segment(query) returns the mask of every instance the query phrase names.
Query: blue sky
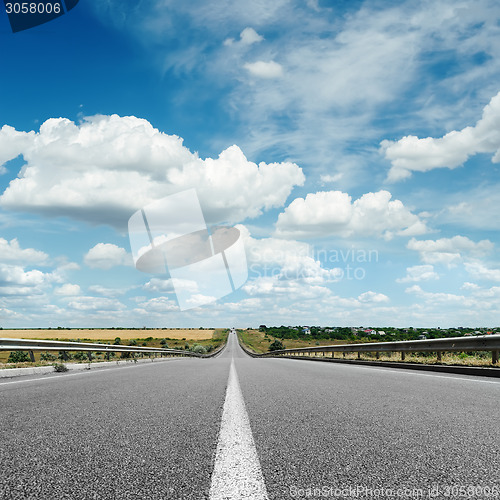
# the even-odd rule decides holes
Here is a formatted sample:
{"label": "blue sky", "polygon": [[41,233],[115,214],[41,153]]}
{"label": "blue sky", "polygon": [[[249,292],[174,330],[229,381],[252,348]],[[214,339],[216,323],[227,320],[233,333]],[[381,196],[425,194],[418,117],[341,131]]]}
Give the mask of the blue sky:
{"label": "blue sky", "polygon": [[[1,56],[0,103],[0,325],[4,327],[111,326],[183,327],[276,324],[395,326],[497,326],[500,301],[499,217],[500,99],[500,6],[494,1],[461,2],[319,1],[232,2],[106,1],[81,0],[71,12],[42,26],[12,34],[6,14],[0,15]],[[127,231],[128,218],[149,202],[195,187],[208,225],[226,224],[238,227],[246,247],[250,278],[239,290],[205,306],[180,312],[169,276],[144,274],[134,268]]]}

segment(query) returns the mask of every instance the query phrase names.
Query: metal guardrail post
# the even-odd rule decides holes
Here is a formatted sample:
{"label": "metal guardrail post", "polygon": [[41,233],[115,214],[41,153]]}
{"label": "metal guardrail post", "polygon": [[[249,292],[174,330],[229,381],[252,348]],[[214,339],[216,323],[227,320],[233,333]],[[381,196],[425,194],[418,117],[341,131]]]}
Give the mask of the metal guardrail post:
{"label": "metal guardrail post", "polygon": [[32,363],[36,362],[35,361],[34,352],[30,350],[29,353],[30,358]]}
{"label": "metal guardrail post", "polygon": [[440,364],[442,361],[442,353],[441,351],[437,351],[437,360]]}
{"label": "metal guardrail post", "polygon": [[405,359],[405,352],[403,351],[401,351],[401,360],[404,361]]}
{"label": "metal guardrail post", "polygon": [[62,353],[62,357],[64,361],[67,361],[68,360],[68,356],[66,351],[61,351]]}
{"label": "metal guardrail post", "polygon": [[497,350],[493,350],[492,353],[492,364],[498,363],[499,359],[499,351]]}

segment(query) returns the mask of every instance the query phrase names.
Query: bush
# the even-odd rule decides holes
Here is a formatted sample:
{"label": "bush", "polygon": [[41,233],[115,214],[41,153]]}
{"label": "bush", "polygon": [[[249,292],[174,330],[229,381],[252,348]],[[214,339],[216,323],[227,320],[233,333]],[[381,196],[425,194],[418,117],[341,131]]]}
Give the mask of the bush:
{"label": "bush", "polygon": [[202,354],[206,354],[207,352],[206,348],[203,345],[199,344],[194,344],[191,348],[190,350],[195,353]]}
{"label": "bush", "polygon": [[275,340],[274,342],[270,344],[269,349],[269,351],[283,350],[285,348],[282,342],[278,340]]}
{"label": "bush", "polygon": [[121,345],[121,339],[120,337],[116,337],[114,341],[113,345]]}
{"label": "bush", "polygon": [[83,351],[77,351],[73,356],[74,359],[81,361],[87,359],[88,359],[88,357],[87,352]]}
{"label": "bush", "polygon": [[55,361],[57,358],[57,356],[51,353],[41,353],[40,356],[40,360],[43,361]]}
{"label": "bush", "polygon": [[30,357],[28,353],[23,351],[12,351],[10,354],[7,362],[10,363],[27,362],[31,361]]}
{"label": "bush", "polygon": [[55,372],[66,372],[68,371],[68,367],[63,363],[54,363],[53,365]]}
{"label": "bush", "polygon": [[160,345],[164,348],[168,348],[168,344],[165,338],[160,341]]}

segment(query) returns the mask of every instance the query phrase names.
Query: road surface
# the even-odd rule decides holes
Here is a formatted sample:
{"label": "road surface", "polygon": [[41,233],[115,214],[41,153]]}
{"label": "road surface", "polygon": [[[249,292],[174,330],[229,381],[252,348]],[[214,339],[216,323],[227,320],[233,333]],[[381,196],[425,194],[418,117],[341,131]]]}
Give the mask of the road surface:
{"label": "road surface", "polygon": [[500,498],[500,381],[482,378],[385,368],[283,359],[256,359],[246,356],[231,333],[226,349],[215,359],[184,358],[131,366],[0,381],[1,462],[0,499],[195,499],[382,498]]}

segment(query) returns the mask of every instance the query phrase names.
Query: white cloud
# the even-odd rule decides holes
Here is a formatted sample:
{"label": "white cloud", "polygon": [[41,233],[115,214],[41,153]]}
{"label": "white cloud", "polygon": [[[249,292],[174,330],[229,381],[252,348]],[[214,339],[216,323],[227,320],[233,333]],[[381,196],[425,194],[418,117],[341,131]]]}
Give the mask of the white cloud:
{"label": "white cloud", "polygon": [[103,270],[109,269],[115,266],[126,265],[131,265],[132,262],[131,257],[126,251],[126,250],[113,244],[107,243],[99,243],[90,249],[84,257],[84,261],[86,265],[92,268],[105,269]]}
{"label": "white cloud", "polygon": [[56,289],[55,288],[54,293],[55,295],[66,296],[73,296],[80,295],[81,291],[80,286],[76,284],[73,284],[67,283]]}
{"label": "white cloud", "polygon": [[464,266],[466,270],[474,279],[491,281],[500,282],[500,269],[491,269],[487,267],[481,262],[465,262]]}
{"label": "white cloud", "polygon": [[462,304],[465,306],[471,306],[474,302],[470,299],[462,295],[458,295],[454,294],[439,292],[427,292],[422,289],[419,285],[413,285],[404,291],[409,294],[413,294],[429,303],[438,304]]}
{"label": "white cloud", "polygon": [[176,302],[166,297],[156,297],[149,300],[141,302],[138,304],[141,309],[147,313],[162,313],[174,311],[178,311],[179,308]]}
{"label": "white cloud", "polygon": [[263,238],[259,239],[251,237],[246,226],[238,225],[245,247],[250,269],[259,273],[270,274],[283,281],[294,280],[311,285],[319,285],[331,282],[338,281],[341,277],[342,272],[339,268],[325,269],[319,260],[314,258],[312,247],[307,243],[291,240],[287,240],[276,238]]}
{"label": "white cloud", "polygon": [[342,173],[343,172],[332,175],[329,174],[321,175],[320,178],[321,183],[325,184],[330,183],[335,183],[339,181],[343,178],[344,174]]}
{"label": "white cloud", "polygon": [[16,238],[9,241],[3,238],[0,238],[0,262],[14,262],[23,264],[34,263],[43,263],[47,261],[48,257],[46,253],[31,248],[25,249],[21,248]]}
{"label": "white cloud", "polygon": [[332,293],[327,287],[314,284],[303,283],[296,280],[286,280],[282,279],[278,276],[263,276],[247,282],[241,289],[250,296],[283,296],[295,299],[315,299],[332,295]]}
{"label": "white cloud", "polygon": [[[65,118],[50,119],[42,124],[38,133],[25,133],[21,153],[27,162],[17,179],[12,180],[0,198],[3,208],[58,216],[63,215],[95,223],[104,223],[123,228],[133,212],[152,201],[189,188],[196,188],[207,222],[237,221],[260,215],[264,210],[282,206],[294,186],[304,184],[304,175],[298,166],[290,162],[256,164],[248,160],[237,146],[232,146],[223,151],[217,159],[207,158],[203,160],[182,145],[182,139],[159,132],[147,120],[131,117],[111,116],[92,116],[79,125]],[[5,127],[0,131],[0,140],[7,141],[21,133]]]}
{"label": "white cloud", "polygon": [[478,121],[474,127],[467,127],[459,131],[451,131],[441,138],[433,138],[429,137],[420,139],[415,136],[407,136],[397,141],[382,141],[381,146],[386,158],[391,161],[391,168],[387,178],[392,181],[398,181],[409,177],[413,171],[424,172],[437,168],[455,168],[466,162],[470,156],[480,153],[494,153],[492,160],[495,164],[500,162],[500,93],[493,97],[484,109],[482,118]]}
{"label": "white cloud", "polygon": [[416,266],[408,267],[406,276],[403,278],[396,279],[396,282],[400,283],[426,281],[439,279],[439,275],[434,271],[434,267],[431,265],[418,265]]}
{"label": "white cloud", "polygon": [[246,45],[250,45],[254,43],[262,41],[264,38],[256,32],[253,28],[249,27],[246,27],[240,34],[241,43]]}
{"label": "white cloud", "polygon": [[417,240],[413,238],[407,243],[407,248],[419,252],[421,260],[428,264],[444,264],[450,266],[455,265],[463,260],[464,256],[479,257],[487,254],[491,252],[494,246],[492,242],[488,240],[482,240],[477,243],[466,237],[457,235],[451,238],[443,238],[436,240]]}
{"label": "white cloud", "polygon": [[383,303],[388,302],[391,300],[387,296],[381,293],[379,293],[371,291],[367,291],[358,296],[358,300],[362,303]]}
{"label": "white cloud", "polygon": [[104,287],[100,285],[92,285],[87,288],[90,292],[109,297],[114,297],[123,295],[129,290],[126,288],[119,288],[121,289],[114,288]]}
{"label": "white cloud", "polygon": [[27,134],[23,132],[16,131],[12,126],[4,125],[0,130],[0,165],[2,165],[8,161],[15,158],[21,154],[34,138],[35,133],[33,131]]}
{"label": "white cloud", "polygon": [[[152,278],[143,286],[144,290],[155,293],[166,293],[164,292],[173,293],[174,291],[172,281],[169,279]],[[198,289],[196,287],[195,291]]]}
{"label": "white cloud", "polygon": [[461,287],[461,289],[466,290],[474,291],[479,289],[480,288],[477,284],[469,282],[465,282]]}
{"label": "white cloud", "polygon": [[46,286],[58,278],[53,274],[44,273],[39,270],[33,270],[25,271],[23,267],[15,265],[0,264],[0,295],[20,295],[24,296],[31,295],[39,295],[43,293]]}
{"label": "white cloud", "polygon": [[273,61],[255,61],[257,62],[243,64],[245,68],[254,76],[265,79],[274,79],[283,76],[283,68],[280,64]]}
{"label": "white cloud", "polygon": [[229,38],[224,41],[224,45],[229,46],[236,44],[234,43],[238,43],[245,46],[248,46],[261,41],[265,39],[260,35],[251,27],[246,27],[240,34],[240,41],[236,42],[231,38]]}
{"label": "white cloud", "polygon": [[283,237],[320,237],[334,235],[345,237],[357,236],[366,237],[374,236],[389,239],[395,235],[408,236],[423,234],[428,232],[426,225],[419,217],[406,208],[400,200],[391,200],[392,194],[386,191],[365,194],[359,199],[352,202],[352,198],[346,193],[338,191],[328,191],[307,194],[306,198],[297,198],[279,215],[276,227],[276,235]]}
{"label": "white cloud", "polygon": [[99,297],[83,296],[68,302],[68,308],[71,309],[83,312],[108,311],[121,311],[127,308],[126,306],[117,300],[103,297]]}

